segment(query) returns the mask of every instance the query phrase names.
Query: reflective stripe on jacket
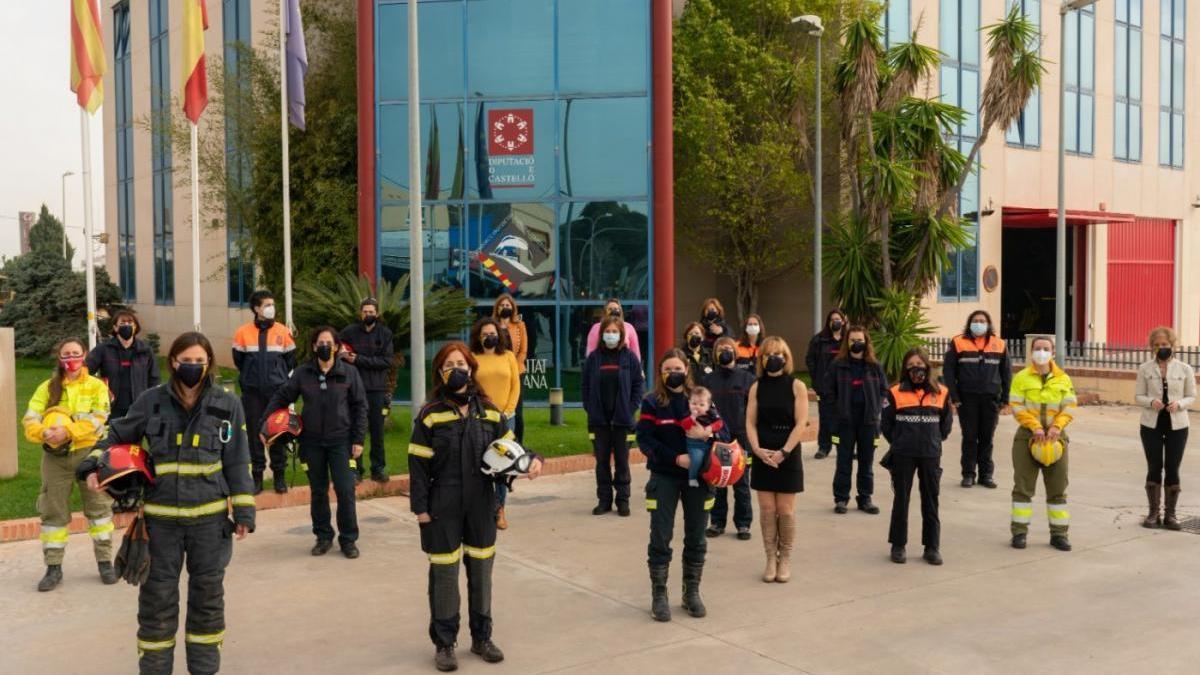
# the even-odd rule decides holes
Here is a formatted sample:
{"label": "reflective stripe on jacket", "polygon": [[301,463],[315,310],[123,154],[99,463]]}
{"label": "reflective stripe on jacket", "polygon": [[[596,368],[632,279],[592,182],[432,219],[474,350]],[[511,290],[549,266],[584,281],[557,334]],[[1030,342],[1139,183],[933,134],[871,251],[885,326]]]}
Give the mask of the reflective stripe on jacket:
{"label": "reflective stripe on jacket", "polygon": [[61,399],[56,406],[49,406],[49,379],[39,385],[30,401],[22,422],[27,440],[33,443],[42,444],[47,426],[43,420],[48,413],[59,412],[69,417],[71,422],[63,425],[71,439],[71,450],[75,451],[93,447],[101,437],[108,420],[110,409],[110,399],[108,387],[103,381],[90,375],[87,368],[83,367],[77,377],[71,381],[64,380]]}
{"label": "reflective stripe on jacket", "polygon": [[950,434],[953,422],[953,414],[948,398],[948,389],[937,384],[936,394],[923,387],[918,389],[906,381],[890,387],[886,395],[886,402],[881,419],[881,431],[890,444],[890,451],[902,456],[917,457],[940,457],[942,448],[942,443]]}
{"label": "reflective stripe on jacket", "polygon": [[955,402],[959,401],[961,393],[991,395],[1000,401],[1008,390],[1012,376],[1011,368],[1004,340],[994,336],[980,338],[964,335],[956,336],[944,356],[943,367],[943,376],[951,398]]}
{"label": "reflective stripe on jacket", "polygon": [[252,321],[240,326],[233,337],[233,357],[239,372],[239,383],[243,390],[248,388],[270,392],[287,381],[289,372],[296,366],[295,355],[296,346],[291,334],[283,324],[274,321],[267,329],[262,329]]}
{"label": "reflective stripe on jacket", "polygon": [[1009,403],[1016,421],[1023,427],[1033,431],[1054,426],[1062,430],[1074,419],[1071,411],[1077,404],[1076,394],[1069,376],[1051,360],[1050,370],[1044,377],[1032,365],[1021,370],[1013,379],[1009,396]]}

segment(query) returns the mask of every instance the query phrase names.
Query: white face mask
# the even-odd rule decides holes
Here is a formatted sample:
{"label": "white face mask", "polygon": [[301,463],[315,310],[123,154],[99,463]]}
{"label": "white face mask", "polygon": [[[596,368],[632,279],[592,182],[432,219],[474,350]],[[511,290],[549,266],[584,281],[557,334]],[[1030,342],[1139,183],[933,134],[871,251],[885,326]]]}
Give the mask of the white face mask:
{"label": "white face mask", "polygon": [[753,337],[758,335],[760,332],[760,326],[756,324],[747,325],[745,329],[746,334]]}
{"label": "white face mask", "polygon": [[1052,357],[1052,352],[1048,350],[1040,349],[1032,351],[1032,359],[1035,364],[1042,365],[1049,363]]}
{"label": "white face mask", "polygon": [[263,306],[261,314],[264,319],[270,320],[274,320],[276,313],[276,309],[274,305]]}
{"label": "white face mask", "polygon": [[605,344],[608,348],[615,348],[618,344],[620,340],[621,336],[616,333],[604,333],[602,337]]}

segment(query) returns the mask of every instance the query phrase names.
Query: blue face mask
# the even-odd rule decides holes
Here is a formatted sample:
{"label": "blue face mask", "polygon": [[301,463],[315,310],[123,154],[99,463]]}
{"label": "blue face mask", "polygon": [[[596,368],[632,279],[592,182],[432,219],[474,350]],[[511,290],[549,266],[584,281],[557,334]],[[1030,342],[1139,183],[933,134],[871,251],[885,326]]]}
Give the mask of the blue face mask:
{"label": "blue face mask", "polygon": [[970,329],[973,335],[977,337],[981,337],[987,333],[989,325],[985,322],[972,322],[970,325]]}
{"label": "blue face mask", "polygon": [[606,347],[611,349],[616,348],[620,340],[621,335],[614,333],[604,333],[602,337]]}

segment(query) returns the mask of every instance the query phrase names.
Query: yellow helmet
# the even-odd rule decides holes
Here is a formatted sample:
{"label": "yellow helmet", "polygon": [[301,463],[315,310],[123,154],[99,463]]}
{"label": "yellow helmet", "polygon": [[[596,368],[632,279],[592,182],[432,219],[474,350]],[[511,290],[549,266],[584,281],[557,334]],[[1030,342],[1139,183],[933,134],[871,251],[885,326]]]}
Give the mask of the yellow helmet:
{"label": "yellow helmet", "polygon": [[1055,440],[1045,439],[1039,443],[1036,438],[1030,440],[1030,451],[1033,457],[1036,461],[1044,466],[1049,466],[1060,460],[1064,449],[1061,440]]}
{"label": "yellow helmet", "polygon": [[[57,406],[48,409],[44,414],[42,420],[43,426],[48,429],[57,426],[68,427],[73,421],[71,414],[67,408]],[[62,445],[56,447],[43,444],[51,450],[60,450],[70,445],[71,441],[69,437]]]}

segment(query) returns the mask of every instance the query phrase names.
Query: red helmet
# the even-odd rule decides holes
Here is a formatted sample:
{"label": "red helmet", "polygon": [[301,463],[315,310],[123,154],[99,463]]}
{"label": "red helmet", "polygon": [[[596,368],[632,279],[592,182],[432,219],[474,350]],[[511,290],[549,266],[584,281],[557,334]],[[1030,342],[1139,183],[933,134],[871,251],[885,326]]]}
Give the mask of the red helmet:
{"label": "red helmet", "polygon": [[147,451],[135,444],[113,445],[105,450],[98,461],[97,476],[100,485],[115,501],[113,508],[117,512],[135,510],[141,501],[146,487],[154,484],[153,460]]}
{"label": "red helmet", "polygon": [[267,444],[271,445],[280,440],[286,442],[299,437],[303,429],[302,422],[300,416],[289,408],[281,408],[271,413],[266,420],[263,431]]}
{"label": "red helmet", "polygon": [[743,452],[738,442],[735,440],[729,443],[721,442],[713,443],[703,462],[700,473],[703,480],[711,486],[719,488],[730,486],[740,480],[745,471],[746,464]]}

